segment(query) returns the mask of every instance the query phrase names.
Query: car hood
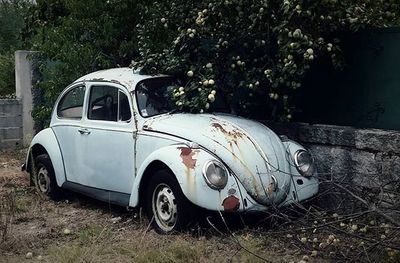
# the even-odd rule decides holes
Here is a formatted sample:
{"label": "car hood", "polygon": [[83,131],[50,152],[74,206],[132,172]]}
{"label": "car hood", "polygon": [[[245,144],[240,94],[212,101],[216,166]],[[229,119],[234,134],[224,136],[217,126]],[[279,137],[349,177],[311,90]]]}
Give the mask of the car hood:
{"label": "car hood", "polygon": [[[286,198],[290,185],[290,170],[287,151],[279,137],[272,131],[261,123],[232,115],[222,114],[198,114],[178,113],[173,114],[157,116],[145,121],[143,125],[143,129],[148,131],[165,133],[180,137],[198,144],[215,155],[224,162],[242,184],[248,193],[258,202],[265,205],[277,204],[281,202]],[[279,187],[274,191],[274,180]]]}

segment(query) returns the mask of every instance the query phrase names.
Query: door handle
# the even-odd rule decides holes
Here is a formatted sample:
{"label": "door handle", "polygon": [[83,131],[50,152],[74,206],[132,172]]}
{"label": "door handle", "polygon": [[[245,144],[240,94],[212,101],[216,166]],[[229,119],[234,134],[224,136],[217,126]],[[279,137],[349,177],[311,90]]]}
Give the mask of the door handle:
{"label": "door handle", "polygon": [[88,129],[84,128],[80,128],[79,130],[78,128],[79,133],[84,135],[85,134],[89,135],[91,133]]}

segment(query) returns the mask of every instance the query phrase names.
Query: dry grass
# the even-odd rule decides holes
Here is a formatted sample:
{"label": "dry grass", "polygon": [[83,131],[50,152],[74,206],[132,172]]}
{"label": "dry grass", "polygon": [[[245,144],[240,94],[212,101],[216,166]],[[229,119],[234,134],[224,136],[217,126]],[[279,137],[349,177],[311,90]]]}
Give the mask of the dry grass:
{"label": "dry grass", "polygon": [[[368,214],[353,214],[349,216],[310,210],[305,216],[292,217],[292,222],[274,217],[256,226],[236,227],[229,231],[222,222],[214,224],[218,229],[208,226],[203,226],[190,232],[165,236],[159,235],[148,229],[148,220],[137,212],[128,212],[123,209],[103,203],[78,195],[71,194],[64,200],[58,203],[41,199],[29,185],[28,177],[18,170],[24,154],[14,153],[0,153],[0,239],[0,262],[150,262],[298,262],[304,259],[310,262],[334,262],[343,261],[400,262],[399,252],[396,247],[388,249],[387,245],[394,246],[399,243],[400,229],[379,218],[373,218]],[[376,248],[375,253],[364,253],[364,250]],[[27,253],[32,253],[32,258],[26,259]],[[211,221],[216,222],[217,215]]]}

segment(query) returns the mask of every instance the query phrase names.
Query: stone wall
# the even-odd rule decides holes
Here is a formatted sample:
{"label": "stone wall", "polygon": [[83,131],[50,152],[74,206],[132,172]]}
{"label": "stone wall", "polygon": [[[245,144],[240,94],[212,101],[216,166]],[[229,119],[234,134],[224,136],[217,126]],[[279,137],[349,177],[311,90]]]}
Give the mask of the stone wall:
{"label": "stone wall", "polygon": [[372,129],[358,129],[351,127],[327,125],[312,125],[305,123],[281,123],[267,122],[266,124],[279,135],[283,134],[300,143],[311,151],[317,163],[318,170],[321,174],[337,176],[345,175],[349,175],[353,181],[358,183],[359,185],[375,187],[384,181],[400,180],[400,131]]}
{"label": "stone wall", "polygon": [[20,100],[14,99],[0,99],[0,150],[20,147],[22,144],[22,105]]}

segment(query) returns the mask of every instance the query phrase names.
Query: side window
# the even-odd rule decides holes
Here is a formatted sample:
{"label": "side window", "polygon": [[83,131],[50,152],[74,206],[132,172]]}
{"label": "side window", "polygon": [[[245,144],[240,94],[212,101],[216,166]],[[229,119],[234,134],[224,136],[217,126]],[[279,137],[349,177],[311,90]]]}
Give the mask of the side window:
{"label": "side window", "polygon": [[96,120],[117,121],[118,103],[118,89],[114,87],[106,86],[92,86],[90,93],[89,106],[88,115],[88,119]]}
{"label": "side window", "polygon": [[81,119],[82,117],[82,113],[85,94],[85,88],[84,86],[80,86],[72,89],[63,96],[60,101],[57,108],[57,115],[62,118]]}
{"label": "side window", "polygon": [[122,121],[129,121],[131,118],[131,111],[128,98],[124,92],[119,91],[119,120]]}
{"label": "side window", "polygon": [[108,86],[92,86],[91,89],[89,102],[88,119],[96,120],[113,121],[127,121],[131,119],[131,112],[128,97],[122,92],[117,89],[119,88]]}

